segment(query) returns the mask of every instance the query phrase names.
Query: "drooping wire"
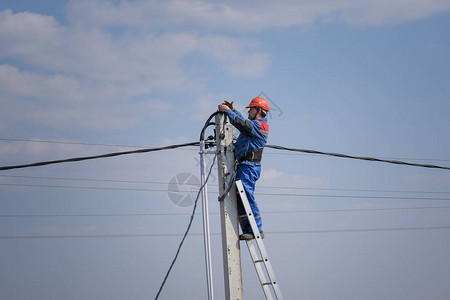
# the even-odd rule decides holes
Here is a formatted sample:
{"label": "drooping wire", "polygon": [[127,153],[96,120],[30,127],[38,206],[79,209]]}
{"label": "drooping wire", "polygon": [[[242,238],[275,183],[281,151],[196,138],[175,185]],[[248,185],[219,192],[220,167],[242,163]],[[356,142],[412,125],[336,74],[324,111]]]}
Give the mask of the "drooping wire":
{"label": "drooping wire", "polygon": [[450,170],[450,167],[446,167],[437,165],[423,164],[411,163],[402,161],[381,159],[372,157],[365,157],[349,155],[339,153],[335,153],[325,152],[313,150],[303,149],[291,148],[282,146],[274,145],[266,145],[265,147],[274,149],[291,151],[294,152],[300,152],[304,153],[324,155],[338,157],[343,158],[347,158],[361,160],[380,162],[390,163],[391,164],[404,165],[420,167],[429,168],[434,168]]}
{"label": "drooping wire", "polygon": [[[156,296],[154,300],[157,300],[166,282],[166,281],[169,276],[174,265],[180,252],[181,248],[188,233],[190,229],[194,218],[197,205],[200,194],[203,189],[207,183],[211,174],[213,168],[217,157],[217,151],[216,151],[208,173],[206,177],[205,181],[201,186],[196,196],[194,203],[194,205],[188,226],[182,239],[179,245],[175,256],[165,276]],[[213,112],[207,120],[204,125],[201,131],[200,136],[200,141],[198,144],[205,141],[205,132],[208,127],[214,124],[210,122],[212,118],[220,112]]]}
{"label": "drooping wire", "polygon": [[179,245],[175,256],[165,276],[157,294],[155,298],[155,300],[157,300],[166,282],[176,261],[179,254],[182,246],[189,232],[194,218],[197,205],[200,194],[203,188],[204,188],[208,181],[214,166],[217,155],[217,152],[214,156],[213,161],[210,168],[204,183],[203,184],[200,188],[196,196],[196,198],[194,202],[194,206],[192,212],[188,226],[181,241]]}
{"label": "drooping wire", "polygon": [[[97,143],[81,142],[59,141],[49,140],[27,139],[9,138],[0,138],[0,141],[15,141],[22,142],[41,143],[64,144],[72,145],[95,146],[117,147],[130,148],[148,148],[148,145],[134,145],[112,144]],[[404,160],[427,161],[444,161],[448,162],[450,159],[430,158],[404,158],[384,157],[380,157],[381,159],[398,160]],[[265,155],[279,155],[283,153],[271,152],[265,152]],[[190,150],[197,151],[192,149],[182,149],[185,150]],[[296,155],[294,152],[290,155]],[[300,156],[302,154],[296,153]]]}
{"label": "drooping wire", "polygon": [[[34,167],[69,162],[75,162],[95,159],[112,157],[131,154],[144,153],[163,150],[173,149],[190,146],[198,146],[200,142],[191,142],[187,143],[165,146],[163,147],[147,148],[136,150],[120,152],[116,152],[93,156],[79,157],[60,160],[49,161],[18,165],[0,167],[0,171],[22,168]],[[266,145],[265,147],[279,150],[283,150],[293,152],[298,152],[310,154],[314,154],[345,158],[370,161],[377,162],[381,162],[400,165],[405,165],[418,167],[431,168],[450,170],[450,167],[436,165],[412,163],[398,160],[390,160],[378,158],[357,156],[338,153],[326,152],[321,151],[288,147],[276,145]],[[207,126],[215,124],[209,121],[220,112],[215,112],[209,117],[202,130],[200,137],[201,140],[204,140],[204,133]]]}
{"label": "drooping wire", "polygon": [[33,167],[69,162],[75,162],[95,159],[112,157],[124,155],[134,154],[141,153],[145,153],[164,150],[173,149],[190,146],[198,146],[200,142],[191,142],[189,143],[178,144],[160,147],[142,149],[129,151],[117,152],[99,155],[93,156],[89,156],[72,158],[60,160],[47,161],[21,165],[8,166],[0,167],[0,171],[13,169]]}

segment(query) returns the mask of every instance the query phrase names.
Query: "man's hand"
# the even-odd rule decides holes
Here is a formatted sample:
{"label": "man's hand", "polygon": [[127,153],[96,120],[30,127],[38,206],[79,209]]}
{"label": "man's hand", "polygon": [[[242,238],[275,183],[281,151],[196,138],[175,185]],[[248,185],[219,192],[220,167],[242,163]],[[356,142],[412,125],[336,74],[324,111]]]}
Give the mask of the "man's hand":
{"label": "man's hand", "polygon": [[219,106],[218,104],[218,111],[223,112],[225,112],[231,109],[226,105],[224,104],[220,104]]}
{"label": "man's hand", "polygon": [[234,104],[233,106],[234,101],[230,102],[225,100],[222,104],[227,106],[232,110],[234,110]]}

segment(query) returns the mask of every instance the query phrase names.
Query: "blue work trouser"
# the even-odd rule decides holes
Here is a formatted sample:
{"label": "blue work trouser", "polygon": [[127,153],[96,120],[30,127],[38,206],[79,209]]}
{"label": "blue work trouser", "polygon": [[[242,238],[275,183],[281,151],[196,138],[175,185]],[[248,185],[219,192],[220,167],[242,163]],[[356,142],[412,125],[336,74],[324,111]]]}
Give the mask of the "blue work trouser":
{"label": "blue work trouser", "polygon": [[[241,180],[244,188],[257,225],[260,233],[262,229],[262,222],[259,209],[255,200],[254,193],[256,181],[260,178],[261,168],[260,164],[255,163],[251,162],[243,162],[237,166],[237,170],[236,179]],[[238,201],[238,209],[240,217],[240,223],[243,233],[250,232],[251,234],[252,230],[250,224],[247,218],[246,213],[241,201]]]}

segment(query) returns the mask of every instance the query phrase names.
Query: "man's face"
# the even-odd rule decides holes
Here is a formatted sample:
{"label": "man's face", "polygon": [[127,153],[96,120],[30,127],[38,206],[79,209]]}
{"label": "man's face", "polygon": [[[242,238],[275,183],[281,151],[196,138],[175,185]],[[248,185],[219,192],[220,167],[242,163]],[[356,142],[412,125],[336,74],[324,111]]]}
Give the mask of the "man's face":
{"label": "man's face", "polygon": [[257,109],[255,107],[251,107],[250,109],[249,107],[248,115],[248,119],[253,120],[256,118],[257,113]]}

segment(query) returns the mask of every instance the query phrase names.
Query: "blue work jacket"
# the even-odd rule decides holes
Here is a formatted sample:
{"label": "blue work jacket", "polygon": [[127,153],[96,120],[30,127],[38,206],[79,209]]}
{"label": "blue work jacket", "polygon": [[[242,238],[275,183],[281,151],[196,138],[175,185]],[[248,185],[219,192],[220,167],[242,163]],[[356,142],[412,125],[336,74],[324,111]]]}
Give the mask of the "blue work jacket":
{"label": "blue work jacket", "polygon": [[243,117],[241,113],[236,110],[231,110],[231,109],[226,112],[230,120],[231,124],[237,128],[240,132],[239,136],[235,144],[235,158],[238,159],[246,156],[247,151],[254,151],[262,149],[266,144],[268,136],[269,131],[269,127],[267,122],[267,118],[263,118],[256,120],[250,120]]}

